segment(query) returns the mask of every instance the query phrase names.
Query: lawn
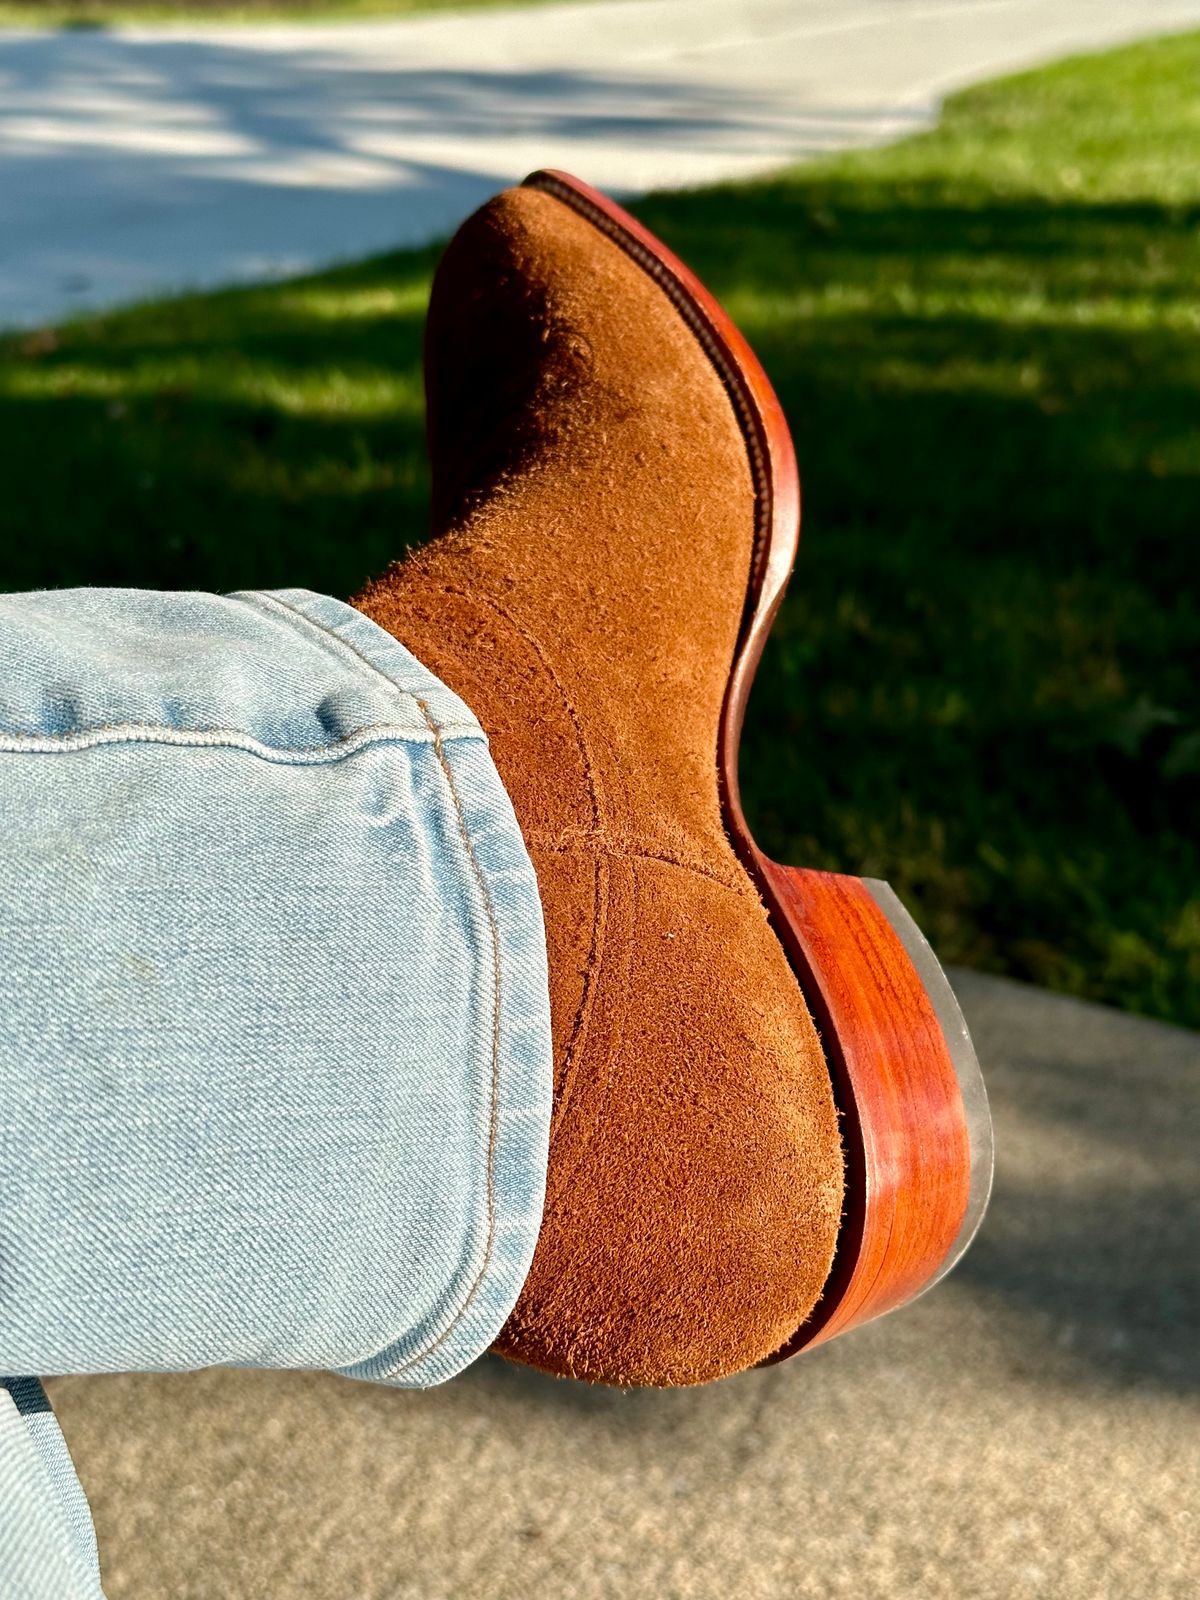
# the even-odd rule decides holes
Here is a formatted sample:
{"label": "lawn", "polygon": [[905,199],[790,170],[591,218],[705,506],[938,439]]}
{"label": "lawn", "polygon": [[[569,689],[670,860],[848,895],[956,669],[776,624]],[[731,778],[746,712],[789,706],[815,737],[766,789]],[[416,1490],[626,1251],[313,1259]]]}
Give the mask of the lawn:
{"label": "lawn", "polygon": [[[647,199],[638,211],[706,276],[758,347],[780,390],[797,438],[807,499],[801,565],[754,692],[742,776],[761,841],[787,860],[887,877],[915,907],[943,957],[1196,1026],[1200,1021],[1200,34],[1067,64],[955,97],[937,130],[893,147],[800,167],[762,182]],[[290,284],[180,300],[0,341],[0,587],[87,583],[214,587],[300,583],[343,595],[420,534],[427,513],[418,346],[434,252],[408,252]]]}

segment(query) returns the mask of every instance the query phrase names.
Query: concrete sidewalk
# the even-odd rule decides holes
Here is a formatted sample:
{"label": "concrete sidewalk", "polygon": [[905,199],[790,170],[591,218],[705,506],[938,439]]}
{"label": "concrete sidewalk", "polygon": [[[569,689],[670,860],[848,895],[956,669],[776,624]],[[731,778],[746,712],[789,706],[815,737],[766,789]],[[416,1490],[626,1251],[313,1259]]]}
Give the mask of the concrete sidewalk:
{"label": "concrete sidewalk", "polygon": [[995,979],[955,975],[987,1074],[998,1128],[995,1202],[974,1249],[951,1280],[913,1307],[788,1365],[695,1391],[620,1394],[550,1381],[488,1359],[448,1386],[425,1394],[379,1390],[330,1377],[232,1373],[58,1381],[51,1392],[96,1514],[110,1600],[709,1600],[1024,1600],[1192,1600],[1200,1567],[1200,1390],[1196,1149],[1200,1123],[1200,1037]]}
{"label": "concrete sidewalk", "polygon": [[193,287],[288,273],[442,235],[490,192],[539,165],[563,165],[618,193],[743,176],[795,157],[900,135],[932,120],[946,91],[1055,56],[1200,23],[1198,0],[625,0],[515,12],[492,11],[368,24],[162,29],[0,35],[0,325],[49,321],[75,310]]}

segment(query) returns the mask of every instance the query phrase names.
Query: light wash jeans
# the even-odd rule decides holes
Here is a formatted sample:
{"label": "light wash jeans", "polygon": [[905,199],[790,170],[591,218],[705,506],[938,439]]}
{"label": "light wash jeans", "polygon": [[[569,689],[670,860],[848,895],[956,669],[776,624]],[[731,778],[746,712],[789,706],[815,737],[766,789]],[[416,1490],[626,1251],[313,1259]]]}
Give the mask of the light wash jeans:
{"label": "light wash jeans", "polygon": [[[391,637],[346,604],[301,590],[215,596],[78,589],[0,597],[0,1370],[19,1376],[231,1365],[324,1369],[401,1386],[428,1386],[452,1377],[492,1343],[523,1285],[540,1225],[552,1094],[545,942],[534,872],[480,727],[468,708]],[[23,1376],[0,1385],[0,1598],[72,1600],[101,1593],[91,1517],[39,1383]]]}

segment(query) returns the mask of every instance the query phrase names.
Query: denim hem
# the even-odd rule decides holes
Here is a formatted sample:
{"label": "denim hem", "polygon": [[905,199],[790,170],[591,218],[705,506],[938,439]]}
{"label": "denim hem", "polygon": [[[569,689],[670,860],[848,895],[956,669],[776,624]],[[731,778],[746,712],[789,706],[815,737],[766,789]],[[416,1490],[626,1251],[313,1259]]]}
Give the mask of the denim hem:
{"label": "denim hem", "polygon": [[228,598],[275,612],[292,625],[298,616],[311,624],[310,637],[332,653],[344,664],[357,658],[357,668],[379,676],[417,707],[429,737],[435,733],[445,742],[458,738],[472,738],[486,742],[486,737],[475,716],[464,702],[417,660],[407,648],[363,613],[344,602],[307,590],[295,588],[266,591],[234,591]]}
{"label": "denim hem", "polygon": [[247,591],[235,597],[301,617],[323,632],[329,648],[351,654],[416,702],[432,736],[478,894],[482,928],[478,981],[491,990],[490,1090],[482,1227],[458,1277],[434,1315],[370,1357],[337,1369],[342,1375],[404,1387],[424,1387],[448,1380],[482,1354],[494,1341],[516,1301],[528,1273],[541,1225],[553,1087],[545,931],[536,877],[508,795],[492,761],[482,729],[466,705],[406,649],[368,617],[341,602],[306,590]]}
{"label": "denim hem", "polygon": [[6,1370],[19,1373],[178,1370],[215,1365],[323,1369],[414,1387],[447,1379],[488,1348],[522,1290],[541,1223],[553,1082],[546,955],[536,879],[511,805],[472,711],[396,640],[348,604],[303,590],[216,595],[80,589],[0,597],[0,903],[0,968],[6,983],[0,1150],[9,1180],[0,1210],[0,1338]]}
{"label": "denim hem", "polygon": [[0,1377],[0,1597],[4,1600],[102,1600],[95,1534],[87,1504],[61,1432],[40,1383],[33,1378]]}

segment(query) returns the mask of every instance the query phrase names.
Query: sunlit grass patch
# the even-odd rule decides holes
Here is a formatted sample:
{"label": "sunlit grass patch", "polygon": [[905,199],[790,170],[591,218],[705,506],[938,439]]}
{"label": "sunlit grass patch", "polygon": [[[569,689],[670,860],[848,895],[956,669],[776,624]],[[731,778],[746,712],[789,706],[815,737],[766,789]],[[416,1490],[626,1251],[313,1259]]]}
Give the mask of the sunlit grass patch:
{"label": "sunlit grass patch", "polygon": [[[760,351],[790,415],[804,474],[805,527],[798,573],[767,652],[747,728],[742,785],[763,844],[786,860],[887,877],[909,898],[945,957],[1200,1025],[1200,95],[1200,35],[1067,64],[955,97],[938,129],[886,150],[861,152],[752,183],[650,198],[639,211],[716,289]],[[420,417],[420,330],[435,252],[410,252],[298,282],[175,301],[0,341],[0,580],[8,587],[79,582],[225,587],[292,583],[345,594],[425,531],[428,486]]]}

